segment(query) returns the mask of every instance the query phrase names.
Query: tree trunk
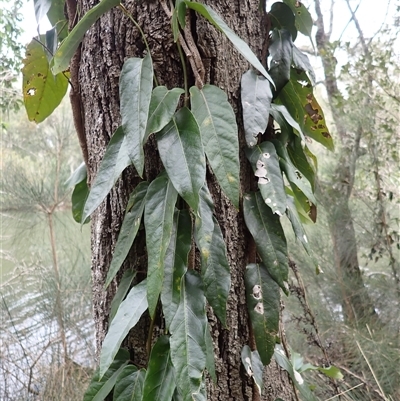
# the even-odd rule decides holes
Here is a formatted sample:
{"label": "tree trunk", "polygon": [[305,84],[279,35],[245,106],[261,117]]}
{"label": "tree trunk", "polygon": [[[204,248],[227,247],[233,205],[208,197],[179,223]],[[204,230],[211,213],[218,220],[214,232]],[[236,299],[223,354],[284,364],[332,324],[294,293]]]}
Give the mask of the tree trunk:
{"label": "tree trunk", "polygon": [[342,297],[342,310],[345,321],[350,324],[355,325],[375,321],[376,313],[372,301],[364,284],[358,260],[358,249],[352,215],[349,203],[353,188],[362,131],[360,127],[354,135],[349,133],[343,120],[341,108],[337,105],[341,98],[335,72],[337,62],[333,54],[329,39],[330,33],[326,33],[319,0],[315,0],[317,19],[316,24],[318,28],[316,35],[317,47],[321,56],[325,77],[325,84],[334,122],[338,136],[340,151],[339,160],[331,181],[322,185],[323,202],[328,214],[328,219],[332,240],[335,258],[335,265],[338,275],[338,281]]}
{"label": "tree trunk", "polygon": [[[118,80],[123,63],[129,57],[143,57],[146,53],[146,48],[136,27],[118,8],[114,8],[100,19],[87,33],[82,44],[79,68],[79,80],[88,153],[88,175],[90,184],[95,177],[110,137],[120,124]],[[247,376],[241,364],[240,353],[244,344],[251,344],[245,300],[244,270],[247,263],[247,251],[249,235],[245,227],[242,214],[237,211],[222,193],[212,174],[209,170],[207,177],[216,212],[226,243],[232,278],[232,282],[227,314],[228,329],[224,329],[210,310],[209,315],[213,335],[218,381],[216,385],[208,383],[209,401],[227,401],[256,400],[251,380]],[[129,194],[139,181],[133,168],[125,172],[107,198],[92,216],[92,270],[94,311],[98,351],[107,331],[110,302],[117,286],[116,281],[105,292],[104,284]],[[240,77],[250,67],[218,31],[210,26],[206,21],[192,13],[190,17],[191,30],[206,69],[206,82],[214,84],[225,90],[237,116],[241,148],[244,149],[244,137],[241,118],[239,97]],[[169,19],[158,1],[138,1],[128,0],[123,4],[143,30],[150,46],[156,76],[160,84],[172,88],[178,86],[183,87],[183,72],[177,48],[173,41]],[[222,0],[218,2],[207,1],[225,20],[228,25],[251,46],[254,52],[260,56],[263,43],[267,38],[267,32],[259,6],[259,0]],[[284,372],[273,362],[266,370],[263,400],[272,400],[281,397],[288,401],[293,399],[292,388]],[[134,350],[132,358],[137,365],[141,366],[146,363],[147,356],[145,346],[148,333],[148,318],[143,318],[139,325],[133,329],[127,342]],[[157,175],[161,167],[155,143],[150,139],[145,149],[146,159],[145,178],[151,180]],[[135,248],[126,264],[141,272],[146,272],[146,256],[144,250],[144,231],[135,241]],[[249,177],[253,175],[242,151],[241,157],[242,191],[249,190]],[[81,0],[82,13],[94,6],[92,0]],[[189,70],[189,85],[195,82]]]}

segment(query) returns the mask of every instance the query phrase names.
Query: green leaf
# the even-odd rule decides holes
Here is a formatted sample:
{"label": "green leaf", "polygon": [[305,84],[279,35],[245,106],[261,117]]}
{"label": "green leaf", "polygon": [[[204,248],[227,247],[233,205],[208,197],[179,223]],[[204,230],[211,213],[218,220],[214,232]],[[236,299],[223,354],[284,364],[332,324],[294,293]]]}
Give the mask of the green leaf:
{"label": "green leaf", "polygon": [[153,84],[153,67],[150,54],[147,54],[143,59],[139,58],[130,58],[126,60],[121,71],[119,83],[120,101],[120,105],[122,121],[122,126],[126,136],[126,143],[128,154],[136,169],[140,177],[143,177],[144,161],[144,152],[143,147],[148,117]]}
{"label": "green leaf", "polygon": [[181,297],[179,307],[171,324],[170,329],[172,335],[170,339],[171,355],[172,362],[175,369],[175,374],[177,386],[181,393],[185,401],[192,400],[195,394],[199,393],[203,377],[203,372],[206,367],[206,356],[205,331],[207,327],[207,319],[205,307],[205,299],[200,278],[196,272],[188,270],[182,279],[181,286]]}
{"label": "green leaf", "polygon": [[268,14],[269,14],[272,29],[287,29],[290,33],[294,42],[297,35],[297,29],[295,25],[295,17],[290,7],[282,2],[275,2],[271,7],[271,9]]}
{"label": "green leaf", "polygon": [[174,209],[177,198],[177,193],[167,175],[162,172],[150,185],[147,192],[144,217],[146,236],[146,244],[148,256],[148,265],[147,278],[148,282],[147,295],[150,316],[153,318],[163,284],[165,257],[167,249],[171,239],[173,224]]}
{"label": "green leaf", "polygon": [[129,362],[129,352],[125,350],[121,349],[116,354],[114,360],[110,364],[104,373],[101,376],[98,368],[96,372],[92,378],[90,384],[83,397],[83,401],[103,401],[108,394],[110,393],[116,382],[119,376]]}
{"label": "green leaf", "polygon": [[209,323],[207,323],[207,327],[205,331],[205,335],[206,355],[206,368],[212,379],[215,385],[217,382],[217,378],[215,368],[215,356],[213,340],[210,331],[210,327]]}
{"label": "green leaf", "polygon": [[293,46],[293,54],[292,52],[293,60],[292,58],[293,66],[297,69],[299,69],[304,71],[307,72],[310,78],[313,85],[315,85],[316,79],[314,71],[312,66],[307,55],[305,54],[294,45]]}
{"label": "green leaf", "polygon": [[239,206],[239,154],[238,131],[235,115],[224,91],[217,87],[212,85],[206,85],[200,90],[196,87],[190,88],[192,112],[199,126],[202,141],[206,155],[213,171],[223,191],[237,209]]}
{"label": "green leaf", "polygon": [[119,307],[129,290],[133,280],[136,275],[136,271],[129,269],[124,272],[120,282],[118,286],[118,289],[111,303],[110,309],[109,322],[111,322],[115,316]]}
{"label": "green leaf", "polygon": [[91,187],[89,195],[86,201],[83,213],[83,217],[84,221],[93,213],[105,198],[117,180],[124,169],[131,163],[127,151],[126,140],[121,126],[114,133],[107,147],[95,179]]}
{"label": "green leaf", "polygon": [[115,6],[119,5],[120,0],[101,0],[99,4],[90,9],[77,24],[62,43],[55,55],[53,59],[53,65],[52,70],[55,75],[67,69],[70,61],[88,29],[105,13]]}
{"label": "green leaf", "polygon": [[285,189],[287,194],[293,198],[295,203],[295,207],[298,213],[300,220],[303,224],[308,224],[315,223],[311,217],[312,211],[312,207],[316,208],[308,199],[300,189],[295,185],[291,183],[291,187],[286,187]]}
{"label": "green leaf", "polygon": [[60,41],[64,40],[68,35],[68,22],[66,19],[64,14],[65,0],[51,0],[51,6],[47,13],[47,16],[52,26],[56,27],[58,39]]}
{"label": "green leaf", "polygon": [[124,301],[120,305],[116,314],[109,327],[108,332],[104,340],[100,357],[100,378],[104,376],[109,367],[113,362],[115,356],[122,342],[131,328],[135,326],[144,312],[147,308],[146,289],[147,284],[146,280],[144,280],[132,288]]}
{"label": "green leaf", "polygon": [[151,133],[155,133],[159,131],[163,128],[170,122],[174,114],[181,95],[184,91],[180,88],[173,88],[172,90],[168,90],[165,86],[157,86],[153,91],[151,97],[149,109],[149,115],[146,128],[146,132],[144,142],[144,144]]}
{"label": "green leaf", "polygon": [[51,58],[52,60],[53,55],[57,49],[58,41],[56,29],[56,26],[51,29],[46,31],[45,36],[45,53],[48,61],[50,64]]}
{"label": "green leaf", "polygon": [[87,169],[86,165],[83,161],[78,167],[65,182],[64,184],[66,188],[66,189],[70,189],[83,180],[87,178]]}
{"label": "green leaf", "polygon": [[142,401],[142,396],[144,379],[146,373],[144,369],[139,370],[133,365],[126,366],[118,377],[114,390],[113,395],[113,401]]}
{"label": "green leaf", "polygon": [[245,42],[238,36],[234,32],[211,7],[203,4],[191,1],[185,0],[187,7],[194,10],[200,14],[212,24],[226,36],[231,42],[235,47],[240,54],[251,64],[267,79],[273,84],[274,84],[270,76],[256,56]]}
{"label": "green leaf", "polygon": [[149,184],[145,181],[138,184],[130,196],[129,203],[131,208],[127,208],[118,237],[115,247],[112,260],[108,271],[105,286],[106,289],[115,276],[125,260],[133,243],[139,229],[142,215],[144,210],[145,200],[146,195]]}
{"label": "green leaf", "polygon": [[213,310],[224,326],[226,326],[226,305],[231,283],[229,263],[228,264],[225,242],[223,238],[221,230],[217,221],[213,215],[214,208],[210,194],[206,185],[204,185],[200,193],[200,198],[199,215],[196,219],[196,242],[200,251],[201,261],[201,275],[203,280],[206,297]]}
{"label": "green leaf", "polygon": [[258,350],[252,351],[247,344],[242,349],[241,356],[241,360],[244,367],[248,375],[253,378],[254,381],[257,386],[260,395],[262,394],[263,384],[263,373],[264,367],[259,355]]}
{"label": "green leaf", "polygon": [[176,387],[174,377],[174,370],[171,361],[170,353],[169,336],[161,336],[154,345],[151,352],[143,388],[143,400],[150,401],[170,401]]}
{"label": "green leaf", "polygon": [[156,136],[160,156],[169,177],[174,186],[177,191],[197,214],[199,199],[199,192],[205,181],[206,165],[203,146],[198,125],[191,111],[187,108],[183,106],[175,115],[168,125],[163,128]]}
{"label": "green leaf", "polygon": [[243,74],[241,81],[241,98],[243,113],[243,121],[247,146],[252,147],[256,145],[257,141],[257,136],[264,133],[268,125],[270,108],[272,99],[272,92],[269,82],[263,77],[259,75],[258,76],[254,70],[250,70]]}
{"label": "green leaf", "polygon": [[338,368],[334,366],[331,366],[327,368],[318,367],[317,369],[324,374],[329,377],[334,379],[341,380],[342,380],[344,376]]}
{"label": "green leaf", "polygon": [[253,330],[258,352],[264,366],[268,365],[274,352],[274,348],[279,329],[280,295],[279,287],[269,274],[266,267],[262,264],[251,264],[246,267],[245,277],[246,295],[247,305]]}
{"label": "green leaf", "polygon": [[184,30],[186,22],[185,20],[186,10],[186,5],[184,1],[185,0],[176,0],[175,2],[175,6],[174,11],[172,17],[172,27],[174,39],[174,42],[177,42],[179,34],[179,24]]}
{"label": "green leaf", "polygon": [[274,81],[276,89],[274,92],[275,97],[290,79],[290,71],[292,59],[292,46],[293,48],[292,38],[289,31],[285,29],[273,29],[271,36],[270,45],[268,49],[271,57],[269,73]]}
{"label": "green leaf", "polygon": [[307,253],[311,256],[311,251],[310,247],[308,243],[308,239],[300,218],[299,214],[296,207],[294,198],[287,194],[287,203],[288,207],[287,211],[287,215],[291,223],[294,232],[296,237],[302,244]]}
{"label": "green leaf", "polygon": [[302,399],[309,401],[317,401],[317,400],[311,391],[308,385],[304,380],[300,373],[294,369],[292,364],[286,356],[284,350],[278,343],[275,347],[274,357],[279,366],[288,372],[291,378],[293,383],[298,390],[300,394]]}
{"label": "green leaf", "polygon": [[281,91],[277,99],[278,102],[285,105],[292,117],[299,123],[301,128],[304,133],[326,147],[330,150],[334,149],[332,138],[327,128],[325,119],[321,108],[314,96],[311,83],[307,75],[304,71],[298,70],[291,68],[291,78],[287,85]]}
{"label": "green leaf", "polygon": [[[311,184],[306,177],[302,175],[298,169],[294,166],[291,160],[286,147],[280,142],[276,140],[273,140],[276,150],[280,158],[281,167],[291,185],[294,192],[296,187],[299,188],[310,201],[315,204],[317,203],[312,188]],[[292,184],[296,185],[294,188]]]}
{"label": "green leaf", "polygon": [[310,163],[306,155],[302,145],[301,140],[298,136],[293,136],[292,140],[288,143],[287,147],[287,151],[290,158],[293,164],[306,179],[310,182],[312,190],[314,191],[315,185],[316,172],[313,167]]}
{"label": "green leaf", "polygon": [[278,283],[286,294],[287,290],[284,284],[288,278],[288,262],[286,240],[280,222],[279,216],[272,213],[271,209],[267,207],[260,193],[249,193],[244,196],[243,205],[244,218],[247,226],[255,241],[258,253],[273,279]]}
{"label": "green leaf", "polygon": [[281,138],[278,139],[285,145],[288,140],[291,133],[293,133],[293,128],[295,129],[303,140],[305,140],[305,137],[299,124],[293,118],[285,106],[272,103],[270,113],[274,119],[279,125],[281,129]]}
{"label": "green leaf", "polygon": [[246,154],[253,168],[256,177],[258,177],[258,187],[265,202],[271,209],[272,211],[280,216],[284,214],[287,206],[286,203],[286,193],[284,187],[284,183],[279,163],[279,159],[274,146],[271,142],[265,141],[251,149],[246,149]]}
{"label": "green leaf", "polygon": [[187,270],[188,256],[191,248],[192,232],[192,223],[189,211],[185,210],[176,211],[174,215],[174,224],[170,242],[165,255],[165,261],[164,280],[161,293],[161,300],[163,308],[163,312],[167,329],[168,329],[178,308],[180,300],[181,284],[181,279]]}
{"label": "green leaf", "polygon": [[85,178],[75,186],[71,196],[72,210],[72,214],[75,221],[83,225],[89,222],[89,218],[82,220],[84,206],[89,194],[89,189],[87,183],[87,179],[85,175]]}
{"label": "green leaf", "polygon": [[68,86],[68,77],[63,74],[53,75],[49,67],[49,65],[43,45],[37,41],[44,43],[44,37],[43,35],[33,40],[28,44],[26,50],[26,55],[23,61],[23,66],[22,70],[23,78],[23,99],[25,107],[29,120],[39,123],[45,120],[58,106],[66,93]]}
{"label": "green leaf", "polygon": [[305,35],[311,38],[312,36],[313,21],[311,16],[309,12],[302,2],[295,0],[283,0],[283,2],[289,6],[293,12],[295,16],[295,24],[298,30]]}

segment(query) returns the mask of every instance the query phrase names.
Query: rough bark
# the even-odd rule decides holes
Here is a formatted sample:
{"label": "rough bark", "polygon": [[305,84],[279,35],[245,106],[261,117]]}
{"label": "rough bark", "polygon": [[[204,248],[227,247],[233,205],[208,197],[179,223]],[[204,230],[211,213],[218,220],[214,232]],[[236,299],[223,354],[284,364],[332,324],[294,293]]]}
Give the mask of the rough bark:
{"label": "rough bark", "polygon": [[[145,46],[137,29],[119,9],[113,9],[99,20],[87,33],[82,44],[79,77],[88,153],[88,170],[89,184],[93,181],[111,135],[120,124],[118,85],[119,74],[125,59],[132,56],[141,57],[145,55]],[[212,174],[209,170],[207,177],[216,212],[226,242],[232,277],[232,283],[227,312],[228,329],[224,330],[210,310],[209,317],[212,326],[218,381],[216,385],[209,383],[209,401],[236,401],[257,399],[252,396],[253,385],[241,365],[240,354],[243,345],[250,344],[243,275],[247,261],[248,234],[244,225],[243,216],[236,210],[222,193]],[[99,350],[107,330],[109,306],[117,285],[115,281],[106,293],[103,286],[118,234],[128,195],[139,181],[133,169],[126,172],[107,198],[92,216],[92,261],[93,295],[97,346]],[[217,85],[225,91],[237,115],[241,147],[245,148],[240,115],[239,86],[241,74],[250,67],[221,34],[200,17],[192,14],[190,19],[192,33],[202,57],[206,70],[205,81]],[[178,52],[172,38],[169,20],[158,2],[127,0],[124,5],[145,32],[151,50],[156,75],[159,83],[168,87],[183,86],[183,74]],[[259,0],[224,0],[219,2],[207,1],[246,42],[261,56],[263,41],[268,37],[258,8]],[[274,400],[278,396],[288,400],[293,400],[292,388],[285,373],[274,363],[267,368],[265,394],[261,400]],[[147,338],[148,322],[146,318],[133,330],[128,343],[134,350],[132,357],[135,363],[142,366],[146,361],[145,343]],[[150,140],[145,149],[147,160],[145,167],[146,178],[152,180],[161,168],[154,141]],[[146,261],[142,232],[128,263],[142,273],[146,269]],[[251,173],[242,151],[241,158],[243,192],[248,190]],[[95,4],[93,0],[81,0],[82,11],[85,12]],[[194,76],[189,72],[190,85],[194,83]]]}

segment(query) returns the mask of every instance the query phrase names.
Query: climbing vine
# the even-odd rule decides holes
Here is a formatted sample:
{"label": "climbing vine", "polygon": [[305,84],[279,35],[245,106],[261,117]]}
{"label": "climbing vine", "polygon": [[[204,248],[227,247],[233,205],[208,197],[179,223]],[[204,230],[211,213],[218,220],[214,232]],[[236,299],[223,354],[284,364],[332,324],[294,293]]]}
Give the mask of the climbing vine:
{"label": "climbing vine", "polygon": [[[263,367],[269,364],[273,355],[279,364],[288,371],[301,394],[312,400],[313,396],[307,385],[296,377],[299,372],[278,345],[280,290],[287,293],[288,259],[286,240],[281,223],[282,216],[287,216],[298,239],[309,254],[310,250],[303,225],[316,220],[315,177],[317,164],[305,138],[310,137],[332,151],[333,145],[322,111],[313,94],[314,74],[308,59],[294,44],[298,31],[310,37],[312,21],[307,9],[298,1],[290,0],[274,3],[269,11],[270,33],[267,67],[210,6],[188,0],[177,0],[171,10],[161,1],[166,14],[170,19],[173,36],[180,53],[185,75],[185,88],[168,88],[158,85],[153,69],[152,55],[144,35],[140,29],[148,51],[144,58],[130,58],[125,61],[119,78],[121,125],[113,134],[91,188],[87,184],[85,163],[71,176],[73,215],[76,221],[85,224],[110,191],[125,168],[133,164],[140,178],[144,177],[145,154],[144,146],[150,136],[154,135],[164,170],[151,182],[142,179],[130,196],[105,285],[109,285],[121,268],[141,227],[145,229],[148,266],[146,278],[132,286],[136,273],[130,270],[125,271],[111,307],[109,330],[104,340],[99,367],[83,400],[101,400],[113,391],[113,400],[206,400],[205,371],[216,381],[213,347],[206,311],[207,303],[226,328],[226,307],[230,284],[230,271],[223,235],[214,214],[214,205],[206,182],[206,159],[225,195],[243,215],[257,252],[245,272],[246,298],[256,349],[245,346],[241,353],[243,365],[261,393]],[[113,7],[118,7],[133,20],[119,0],[103,0],[86,14],[66,36],[64,16],[59,13],[53,30],[29,44],[24,62],[24,100],[29,118],[37,122],[43,121],[59,104],[67,89],[69,65],[85,33],[98,18]],[[238,129],[234,112],[223,89],[204,82],[204,67],[187,28],[187,16],[191,11],[200,15],[225,35],[252,67],[242,75],[241,96],[247,158],[254,171],[254,191],[241,194]],[[129,363],[129,352],[120,347],[126,336],[147,310],[152,320],[160,303],[165,323],[165,333],[148,346],[148,366],[139,368]],[[54,13],[55,2],[35,0],[37,16]],[[189,258],[194,246],[200,251],[201,267],[198,272]],[[189,88],[186,69],[190,66],[197,84]],[[326,369],[326,373],[335,377],[339,372]]]}

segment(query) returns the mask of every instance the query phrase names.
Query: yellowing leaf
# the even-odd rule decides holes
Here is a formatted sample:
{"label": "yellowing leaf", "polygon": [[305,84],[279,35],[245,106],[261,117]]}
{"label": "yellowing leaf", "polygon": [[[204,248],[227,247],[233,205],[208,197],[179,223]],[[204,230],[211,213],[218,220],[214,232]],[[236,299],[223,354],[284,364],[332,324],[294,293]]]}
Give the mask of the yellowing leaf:
{"label": "yellowing leaf", "polygon": [[50,70],[48,61],[43,47],[38,41],[44,42],[44,36],[37,40],[33,39],[27,47],[25,59],[23,61],[24,67],[22,68],[23,78],[23,99],[29,120],[39,123],[45,120],[55,109],[59,105],[65,94],[68,86],[68,79],[66,75],[61,73],[54,76]]}

